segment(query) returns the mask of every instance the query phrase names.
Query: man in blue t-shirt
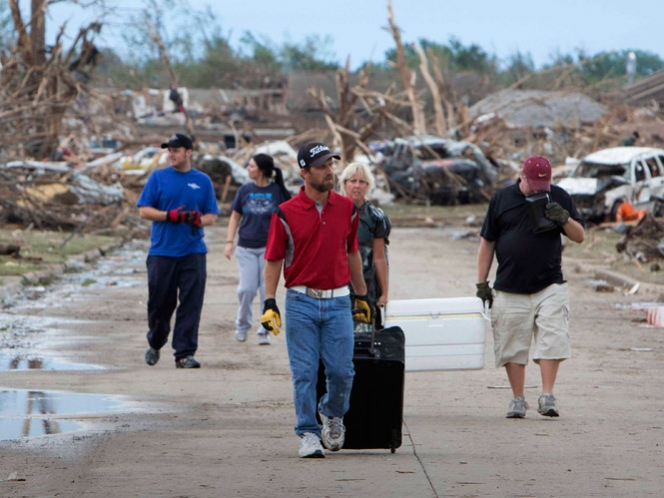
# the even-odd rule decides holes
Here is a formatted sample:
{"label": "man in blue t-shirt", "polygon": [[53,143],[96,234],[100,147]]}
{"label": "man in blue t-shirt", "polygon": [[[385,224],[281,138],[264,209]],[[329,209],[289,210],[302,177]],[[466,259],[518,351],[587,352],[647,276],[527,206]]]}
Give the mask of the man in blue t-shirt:
{"label": "man in blue t-shirt", "polygon": [[152,173],[137,203],[141,218],[152,221],[151,244],[147,260],[149,296],[148,301],[148,348],[145,354],[146,364],[153,366],[159,361],[161,347],[167,343],[173,311],[177,310],[172,342],[177,368],[199,368],[200,364],[194,357],[198,343],[198,331],[206,283],[206,248],[203,226],[213,225],[219,211],[212,182],[207,175],[192,168],[190,161],[193,150],[193,142],[187,135],[176,134],[160,146],[168,149],[168,157],[171,166]]}

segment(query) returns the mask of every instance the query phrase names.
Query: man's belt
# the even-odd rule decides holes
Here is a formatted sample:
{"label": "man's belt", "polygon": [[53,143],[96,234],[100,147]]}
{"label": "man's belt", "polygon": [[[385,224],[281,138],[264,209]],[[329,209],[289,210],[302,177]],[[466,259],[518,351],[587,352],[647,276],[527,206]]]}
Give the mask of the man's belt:
{"label": "man's belt", "polygon": [[344,286],[334,289],[325,290],[319,289],[315,289],[304,286],[294,286],[289,289],[317,299],[329,299],[329,298],[346,296],[350,294],[350,290],[348,286]]}

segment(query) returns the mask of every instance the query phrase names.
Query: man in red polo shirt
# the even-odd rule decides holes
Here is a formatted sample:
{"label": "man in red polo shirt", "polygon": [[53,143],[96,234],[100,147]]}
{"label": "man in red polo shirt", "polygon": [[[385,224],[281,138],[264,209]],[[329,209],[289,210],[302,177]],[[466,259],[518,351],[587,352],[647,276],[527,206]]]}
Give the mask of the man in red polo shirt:
{"label": "man in red polo shirt", "polygon": [[[297,421],[295,432],[301,438],[299,456],[303,458],[323,458],[325,454],[320,439],[330,451],[337,451],[343,447],[345,432],[343,417],[348,410],[354,372],[352,359],[354,342],[353,312],[360,321],[370,322],[371,314],[367,299],[357,236],[359,213],[351,200],[333,192],[334,184],[333,159],[339,159],[323,143],[313,142],[300,147],[298,161],[304,184],[297,196],[279,206],[272,217],[266,250],[265,284],[266,296],[262,325],[277,335],[282,320],[274,298],[283,265],[286,290],[286,314],[288,321],[287,346],[294,387],[294,399]],[[317,401],[316,388],[320,358],[325,366],[327,393]],[[357,295],[351,313],[350,282]],[[322,430],[316,418],[317,409],[323,424]]]}

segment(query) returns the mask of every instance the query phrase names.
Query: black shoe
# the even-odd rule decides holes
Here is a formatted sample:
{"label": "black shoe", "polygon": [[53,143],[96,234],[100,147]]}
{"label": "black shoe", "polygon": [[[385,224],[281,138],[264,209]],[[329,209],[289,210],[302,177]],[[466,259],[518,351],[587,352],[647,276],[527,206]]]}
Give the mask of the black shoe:
{"label": "black shoe", "polygon": [[180,358],[175,360],[175,364],[176,368],[200,368],[201,364],[195,359],[193,355],[184,358]]}
{"label": "black shoe", "polygon": [[146,350],[145,355],[145,360],[148,365],[153,366],[159,361],[160,355],[160,351],[156,350],[151,347],[150,347]]}

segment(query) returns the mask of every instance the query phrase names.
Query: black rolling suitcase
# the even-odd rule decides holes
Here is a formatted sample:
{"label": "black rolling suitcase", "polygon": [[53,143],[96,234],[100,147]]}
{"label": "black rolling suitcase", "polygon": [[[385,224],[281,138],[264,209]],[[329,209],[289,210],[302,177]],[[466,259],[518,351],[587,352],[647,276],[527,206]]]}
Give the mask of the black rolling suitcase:
{"label": "black rolling suitcase", "polygon": [[[355,334],[354,363],[355,375],[351,394],[349,410],[344,417],[346,431],[344,449],[366,449],[379,448],[390,449],[393,454],[402,443],[402,430],[405,360],[405,341],[403,331],[398,326],[377,331]],[[321,361],[317,389],[319,399],[326,392],[324,369]]]}

